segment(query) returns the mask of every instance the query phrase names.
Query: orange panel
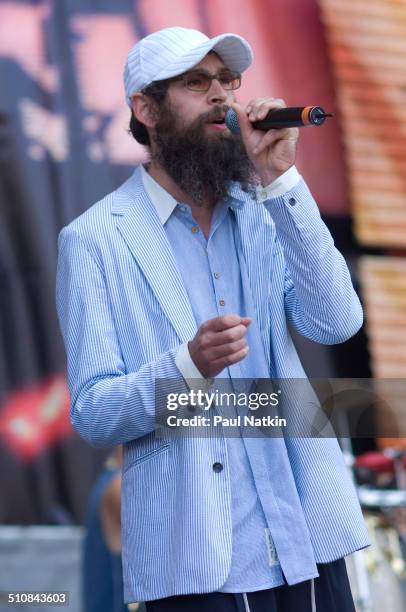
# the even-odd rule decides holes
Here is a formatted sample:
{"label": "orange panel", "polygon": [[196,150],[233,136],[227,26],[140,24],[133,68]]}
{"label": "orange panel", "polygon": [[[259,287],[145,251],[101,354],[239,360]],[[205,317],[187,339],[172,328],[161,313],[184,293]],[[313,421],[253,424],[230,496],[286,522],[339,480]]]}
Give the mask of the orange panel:
{"label": "orange panel", "polygon": [[406,32],[406,4],[380,0],[373,2],[366,0],[351,2],[344,0],[319,0],[326,29],[327,42],[336,78],[336,86],[343,131],[343,142],[346,149],[355,233],[361,243],[372,246],[405,248],[406,244],[406,112],[405,100]]}

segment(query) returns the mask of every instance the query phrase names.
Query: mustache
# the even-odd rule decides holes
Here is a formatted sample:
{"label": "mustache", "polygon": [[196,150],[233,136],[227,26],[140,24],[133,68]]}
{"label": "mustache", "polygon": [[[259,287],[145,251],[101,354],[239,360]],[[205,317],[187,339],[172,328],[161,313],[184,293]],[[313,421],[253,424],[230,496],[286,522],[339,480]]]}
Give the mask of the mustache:
{"label": "mustache", "polygon": [[200,122],[204,123],[222,120],[225,116],[230,107],[231,106],[225,105],[218,105],[209,111],[203,114],[199,117]]}

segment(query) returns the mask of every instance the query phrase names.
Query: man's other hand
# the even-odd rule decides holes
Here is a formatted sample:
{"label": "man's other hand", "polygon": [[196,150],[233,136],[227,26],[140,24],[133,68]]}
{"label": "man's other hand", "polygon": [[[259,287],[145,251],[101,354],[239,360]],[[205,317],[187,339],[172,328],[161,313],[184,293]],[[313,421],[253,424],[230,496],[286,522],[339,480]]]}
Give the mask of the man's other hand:
{"label": "man's other hand", "polygon": [[203,323],[200,327],[195,337],[188,344],[189,353],[194,363],[202,375],[206,378],[211,378],[216,376],[225,368],[242,360],[246,355],[249,349],[246,339],[246,331],[252,320],[248,317],[242,317],[237,314],[228,314],[211,319]]}

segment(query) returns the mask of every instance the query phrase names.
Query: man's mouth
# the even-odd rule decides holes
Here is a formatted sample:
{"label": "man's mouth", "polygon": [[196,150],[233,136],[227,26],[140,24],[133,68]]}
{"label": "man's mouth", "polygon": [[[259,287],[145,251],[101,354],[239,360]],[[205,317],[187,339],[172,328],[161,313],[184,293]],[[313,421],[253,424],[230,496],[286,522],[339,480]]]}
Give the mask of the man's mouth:
{"label": "man's mouth", "polygon": [[212,127],[216,129],[224,130],[227,129],[225,121],[225,115],[221,117],[213,118],[208,120],[208,124]]}

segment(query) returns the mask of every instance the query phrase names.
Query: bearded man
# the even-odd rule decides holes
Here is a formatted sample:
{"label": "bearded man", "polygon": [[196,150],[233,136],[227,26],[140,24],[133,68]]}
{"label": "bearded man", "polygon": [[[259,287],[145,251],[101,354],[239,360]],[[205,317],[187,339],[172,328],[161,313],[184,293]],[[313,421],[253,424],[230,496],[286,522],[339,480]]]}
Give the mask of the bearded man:
{"label": "bearded man", "polygon": [[[251,100],[245,108],[236,103],[235,92],[253,57],[249,44],[236,34],[224,34],[211,39],[196,30],[175,27],[158,31],[139,41],[129,53],[124,76],[126,99],[131,111],[130,130],[135,138],[150,149],[150,163],[138,167],[126,183],[82,214],[61,232],[57,293],[58,308],[68,359],[72,422],[77,431],[94,446],[124,445],[122,493],[122,539],[125,601],[147,601],[147,611],[194,611],[354,612],[343,556],[369,544],[358,502],[336,440],[293,437],[160,436],[155,433],[157,414],[155,395],[157,380],[176,381],[178,393],[195,387],[212,388],[220,378],[235,390],[242,379],[305,377],[288,329],[288,323],[309,339],[326,344],[344,342],[362,326],[362,310],[345,264],[319,214],[316,204],[294,165],[298,129],[258,131],[251,124],[285,102],[267,96]],[[231,135],[224,122],[226,110],[232,106],[238,115],[242,136]]]}

